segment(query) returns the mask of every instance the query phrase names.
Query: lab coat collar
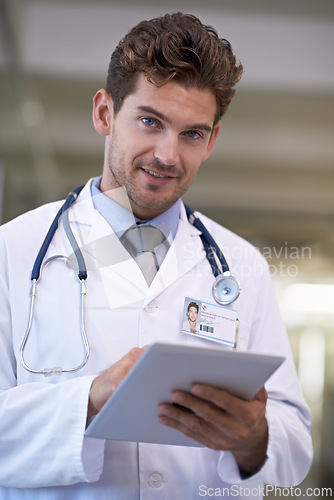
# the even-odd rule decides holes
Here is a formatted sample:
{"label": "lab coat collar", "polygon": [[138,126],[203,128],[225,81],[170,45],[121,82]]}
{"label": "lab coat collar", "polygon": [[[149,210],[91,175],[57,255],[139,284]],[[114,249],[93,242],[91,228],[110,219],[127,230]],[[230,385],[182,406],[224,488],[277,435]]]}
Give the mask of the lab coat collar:
{"label": "lab coat collar", "polygon": [[[116,287],[118,279],[131,283],[137,291],[135,295],[144,299],[144,306],[189,271],[202,260],[206,258],[199,236],[201,234],[199,230],[189,223],[183,203],[181,205],[179,226],[173,242],[161,266],[150,287],[149,288],[140,270],[135,262],[127,253],[110,226],[94,207],[91,195],[91,179],[87,183],[79,195],[77,200],[72,206],[69,213],[69,221],[78,225],[90,226],[87,236],[83,245],[86,251],[84,256],[87,261],[88,273],[91,267],[109,268],[107,273],[111,280],[115,280]],[[113,262],[104,261],[109,255],[98,252],[98,257],[93,264],[92,256],[93,247],[103,242],[103,238],[109,238],[115,250],[116,257]]]}
{"label": "lab coat collar", "polygon": [[69,222],[76,223],[86,225],[92,225],[93,218],[94,212],[94,206],[93,201],[91,195],[91,184],[94,179],[90,179],[84,186],[77,199],[75,203],[71,207],[69,211]]}

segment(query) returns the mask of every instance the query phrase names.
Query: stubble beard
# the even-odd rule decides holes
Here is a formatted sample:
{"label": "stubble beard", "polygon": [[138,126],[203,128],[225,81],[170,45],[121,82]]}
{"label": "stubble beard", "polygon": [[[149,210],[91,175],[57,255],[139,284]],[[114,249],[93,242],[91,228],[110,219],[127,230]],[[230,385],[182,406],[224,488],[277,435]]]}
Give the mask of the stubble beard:
{"label": "stubble beard", "polygon": [[[167,199],[159,199],[158,194],[155,198],[151,198],[148,193],[144,198],[140,193],[134,181],[127,177],[125,173],[129,171],[120,159],[117,149],[112,144],[109,152],[108,163],[109,169],[118,187],[122,187],[126,192],[128,197],[133,204],[145,210],[152,210],[152,212],[164,212],[174,204],[184,193],[188,187],[187,185],[184,189],[176,189],[172,196]],[[161,173],[172,174],[178,175],[174,166],[166,166],[156,159],[149,162],[142,160],[135,161],[134,168],[144,168],[148,170],[157,170]],[[149,188],[153,195],[159,191],[159,186],[153,184],[149,186]]]}

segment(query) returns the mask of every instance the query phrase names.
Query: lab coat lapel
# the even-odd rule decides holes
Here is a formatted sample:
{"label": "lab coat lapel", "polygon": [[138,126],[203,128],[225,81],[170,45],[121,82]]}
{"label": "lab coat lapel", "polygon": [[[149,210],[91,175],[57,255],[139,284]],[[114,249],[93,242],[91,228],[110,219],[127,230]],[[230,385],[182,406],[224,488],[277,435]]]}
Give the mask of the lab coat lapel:
{"label": "lab coat lapel", "polygon": [[[124,299],[128,304],[141,299],[146,295],[148,288],[146,281],[138,266],[128,253],[120,242],[118,237],[105,219],[99,213],[94,207],[92,199],[90,195],[90,185],[84,188],[77,201],[73,206],[73,210],[70,213],[70,221],[76,224],[76,236],[81,246],[87,266],[89,272],[100,272],[104,288],[110,296],[110,290],[124,290],[124,297],[121,301],[123,306]],[[112,292],[114,303],[113,307],[119,307],[120,303]]]}
{"label": "lab coat lapel", "polygon": [[86,253],[90,256],[90,260],[92,267],[99,268],[103,279],[105,287],[124,288],[125,285],[128,293],[133,298],[129,301],[137,300],[146,295],[148,287],[144,277],[140,269],[134,260],[126,250],[119,240],[118,236],[114,232],[105,219],[95,210],[93,218],[92,227],[88,237],[86,248]]}
{"label": "lab coat lapel", "polygon": [[170,286],[188,272],[201,261],[205,259],[205,253],[199,237],[201,233],[193,226],[189,222],[187,218],[184,206],[182,204],[181,209],[181,215],[176,236],[162,264],[149,289],[144,306],[165,289]]}
{"label": "lab coat lapel", "polygon": [[[144,299],[144,306],[189,271],[201,261],[205,259],[205,254],[199,236],[201,232],[189,223],[182,203],[178,230],[174,240],[161,266],[150,287],[148,287],[144,277],[138,266],[125,249],[108,223],[94,208],[92,199],[90,195],[90,181],[84,188],[70,211],[70,221],[77,224],[76,236],[84,251],[84,255],[89,270],[95,271],[100,270],[105,290],[124,290],[121,302],[130,303]],[[113,305],[117,308],[118,299]]]}

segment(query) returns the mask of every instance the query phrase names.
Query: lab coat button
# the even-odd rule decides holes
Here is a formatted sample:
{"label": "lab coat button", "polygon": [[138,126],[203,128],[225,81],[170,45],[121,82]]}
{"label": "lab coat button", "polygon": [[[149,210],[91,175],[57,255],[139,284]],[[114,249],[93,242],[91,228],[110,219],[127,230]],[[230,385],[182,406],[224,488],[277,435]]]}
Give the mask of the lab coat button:
{"label": "lab coat button", "polygon": [[157,307],[155,302],[153,301],[151,302],[150,303],[146,305],[145,310],[146,312],[151,313],[155,311]]}
{"label": "lab coat button", "polygon": [[163,481],[163,480],[162,476],[158,473],[152,473],[149,478],[149,485],[153,488],[158,488],[162,485]]}

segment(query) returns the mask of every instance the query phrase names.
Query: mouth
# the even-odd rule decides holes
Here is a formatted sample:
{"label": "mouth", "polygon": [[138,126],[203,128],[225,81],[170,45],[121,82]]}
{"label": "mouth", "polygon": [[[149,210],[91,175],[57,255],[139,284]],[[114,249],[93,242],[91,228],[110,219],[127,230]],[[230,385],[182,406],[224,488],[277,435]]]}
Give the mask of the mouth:
{"label": "mouth", "polygon": [[156,178],[163,178],[161,179],[168,178],[174,178],[171,176],[166,175],[147,169],[143,168],[144,171],[152,176]]}

